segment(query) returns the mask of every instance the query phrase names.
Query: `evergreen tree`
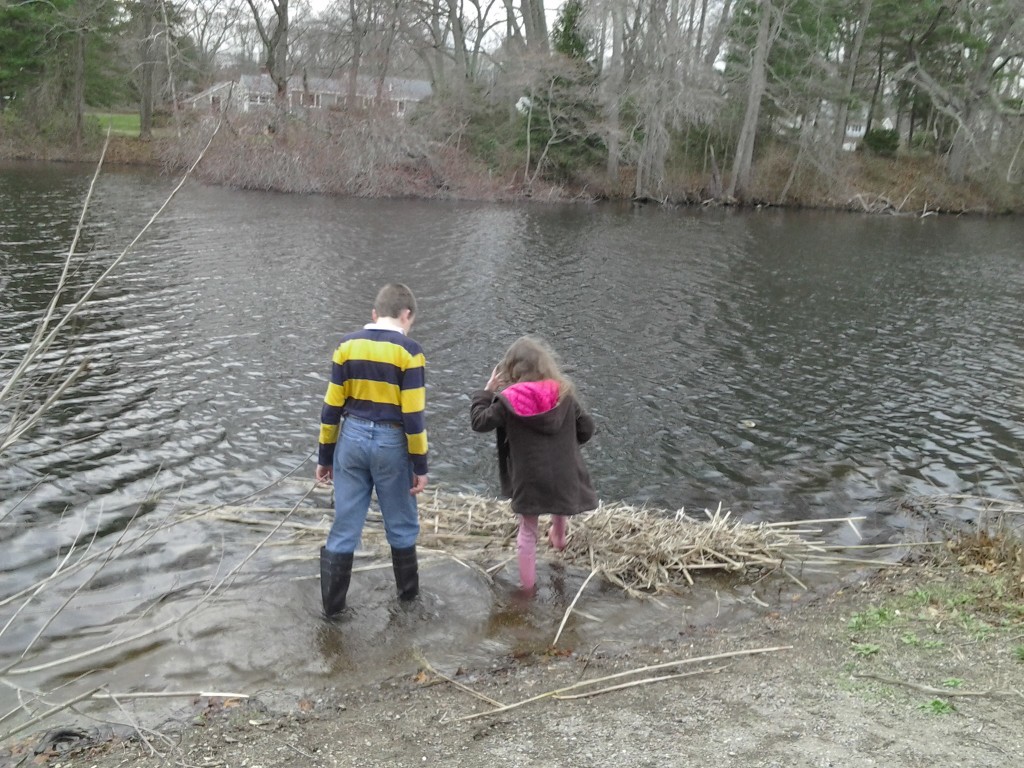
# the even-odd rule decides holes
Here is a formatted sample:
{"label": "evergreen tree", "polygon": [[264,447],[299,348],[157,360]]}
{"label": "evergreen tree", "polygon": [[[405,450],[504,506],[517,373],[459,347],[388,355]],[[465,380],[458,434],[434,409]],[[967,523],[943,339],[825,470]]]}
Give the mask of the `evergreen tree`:
{"label": "evergreen tree", "polygon": [[582,0],[566,0],[565,4],[560,9],[552,30],[552,43],[555,51],[571,59],[582,61],[589,59],[592,51],[593,43],[591,36],[584,30],[583,23],[584,9]]}

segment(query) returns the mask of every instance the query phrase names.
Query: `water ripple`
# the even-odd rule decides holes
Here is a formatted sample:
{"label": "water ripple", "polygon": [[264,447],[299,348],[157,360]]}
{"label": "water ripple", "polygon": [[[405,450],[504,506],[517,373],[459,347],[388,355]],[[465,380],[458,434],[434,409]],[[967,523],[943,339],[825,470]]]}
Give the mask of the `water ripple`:
{"label": "water ripple", "polygon": [[[46,356],[46,374],[88,358],[91,368],[27,441],[12,449],[0,471],[0,517],[15,509],[0,531],[6,553],[0,572],[17,589],[51,570],[56,554],[90,531],[111,532],[137,512],[150,524],[189,504],[208,504],[243,496],[294,470],[309,478],[330,354],[341,334],[368,321],[374,290],[388,280],[409,282],[421,301],[413,334],[427,349],[432,479],[455,488],[496,493],[492,437],[469,433],[468,398],[516,335],[535,332],[553,341],[600,429],[585,453],[601,497],[699,510],[722,502],[747,520],[867,515],[867,534],[905,525],[895,506],[904,494],[963,491],[1019,496],[1024,435],[1024,317],[1018,307],[1024,291],[1024,223],[1012,220],[931,219],[924,221],[810,213],[686,211],[625,206],[506,206],[406,201],[343,200],[237,192],[194,185],[187,187],[70,327],[65,342]],[[0,173],[0,377],[12,369],[53,289],[87,181],[85,170]],[[145,611],[173,578],[186,587],[214,574],[220,561],[249,544],[231,529],[166,534],[118,564],[114,579],[92,587],[98,612]],[[105,176],[98,187],[69,291],[74,297],[114,259],[167,193],[171,181],[143,173]],[[367,607],[364,627],[341,649],[332,638],[288,634],[288,641],[319,649],[309,668],[355,666],[387,630],[387,619]],[[316,612],[307,589],[290,584],[274,605],[301,618]],[[230,616],[203,617],[193,646],[211,653]],[[51,639],[55,653],[92,625],[80,616]],[[247,609],[240,604],[227,612],[245,626]],[[154,623],[174,609],[173,602],[155,607]],[[460,613],[468,634],[486,632]],[[177,674],[171,658],[163,659],[166,676]]]}

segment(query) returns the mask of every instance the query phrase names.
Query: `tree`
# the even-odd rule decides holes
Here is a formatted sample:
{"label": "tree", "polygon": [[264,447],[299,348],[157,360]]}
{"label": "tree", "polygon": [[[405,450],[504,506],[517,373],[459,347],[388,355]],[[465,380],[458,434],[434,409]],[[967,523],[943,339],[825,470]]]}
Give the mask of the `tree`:
{"label": "tree", "polygon": [[953,134],[948,155],[947,172],[952,182],[961,183],[966,179],[972,158],[977,167],[984,167],[989,161],[990,149],[985,140],[989,127],[999,120],[999,112],[991,108],[994,96],[1001,88],[999,77],[1013,59],[1022,56],[1024,27],[1020,19],[1024,9],[1023,0],[1004,0],[1000,2],[956,7],[957,15],[948,17],[948,25],[963,48],[963,54],[955,59],[955,66],[946,72],[933,69],[916,48],[911,47],[909,60],[895,75],[896,79],[906,81],[926,93],[936,109],[953,123]]}
{"label": "tree", "polygon": [[727,197],[735,197],[738,191],[742,191],[749,185],[755,139],[760,113],[761,101],[766,89],[768,58],[773,37],[773,28],[777,29],[772,20],[774,11],[772,0],[756,0],[751,9],[756,16],[757,31],[756,40],[750,54],[750,65],[748,79],[746,108],[735,154],[731,177],[726,192]]}
{"label": "tree", "polygon": [[283,105],[287,97],[287,90],[289,71],[288,67],[289,37],[289,0],[267,0],[270,6],[270,19],[265,21],[257,0],[247,0],[258,34],[264,45],[266,68],[276,87],[278,104]]}
{"label": "tree", "polygon": [[845,54],[843,64],[845,71],[842,90],[839,96],[835,130],[835,150],[842,150],[845,142],[849,118],[849,111],[853,97],[857,74],[860,63],[860,57],[872,10],[873,0],[861,0],[861,8],[859,17],[856,22],[852,40],[845,41],[842,47]]}
{"label": "tree", "polygon": [[45,42],[48,31],[53,23],[54,7],[43,3],[20,3],[0,8],[0,112],[21,95],[38,84],[46,69]]}
{"label": "tree", "polygon": [[141,60],[139,68],[140,74],[139,84],[140,100],[140,138],[147,139],[152,137],[154,71],[156,67],[156,0],[141,0],[140,7],[141,36],[140,51]]}
{"label": "tree", "polygon": [[582,0],[566,0],[558,13],[552,31],[552,46],[555,51],[570,59],[581,61],[586,61],[590,56],[593,42],[591,36],[584,28],[584,8]]}
{"label": "tree", "polygon": [[234,42],[237,47],[244,48],[238,41],[243,32],[244,12],[248,11],[246,0],[192,0],[184,6],[182,13],[181,31],[194,47],[197,54],[194,63],[196,77],[202,87],[207,87],[212,84],[218,55],[228,47],[229,42]]}

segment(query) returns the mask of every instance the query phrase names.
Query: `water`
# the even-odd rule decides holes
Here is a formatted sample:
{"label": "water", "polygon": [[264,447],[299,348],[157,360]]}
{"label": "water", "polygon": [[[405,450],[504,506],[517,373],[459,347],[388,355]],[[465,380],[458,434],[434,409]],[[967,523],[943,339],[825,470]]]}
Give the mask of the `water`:
{"label": "water", "polygon": [[[241,192],[189,184],[81,313],[50,362],[89,360],[89,372],[0,466],[0,600],[51,574],[72,543],[110,545],[128,521],[152,532],[90,581],[84,575],[30,603],[0,640],[0,658],[15,659],[45,625],[21,671],[157,627],[160,632],[51,668],[8,675],[0,691],[0,715],[16,705],[10,683],[42,691],[86,673],[117,690],[305,689],[351,682],[410,666],[414,647],[437,664],[490,660],[517,648],[546,646],[583,577],[545,568],[535,603],[516,605],[507,572],[493,585],[457,564],[439,561],[425,569],[423,605],[410,613],[396,609],[388,571],[367,572],[352,597],[354,618],[339,631],[319,623],[314,549],[298,562],[267,548],[230,579],[217,599],[197,605],[204,590],[227,576],[259,539],[243,526],[205,520],[158,531],[172,510],[242,498],[289,474],[306,482],[312,475],[318,416],[332,350],[341,334],[366,322],[375,289],[391,279],[413,285],[421,306],[413,334],[427,350],[432,484],[490,495],[497,491],[491,438],[468,431],[468,393],[482,385],[506,345],[522,332],[543,335],[559,350],[600,430],[585,454],[601,498],[697,511],[722,503],[746,521],[863,516],[862,535],[885,541],[912,523],[898,505],[907,496],[965,492],[1019,499],[1024,441],[1024,312],[1024,221],[1007,219],[902,219],[823,213],[345,200]],[[0,169],[0,379],[6,381],[48,300],[73,234],[92,168],[10,164]],[[148,173],[106,171],[97,182],[71,279],[74,297],[129,243],[171,190],[175,180]],[[591,586],[590,621],[571,622],[562,642],[571,645],[673,635],[722,609],[705,595],[668,610]],[[291,480],[274,488],[281,503],[296,502],[304,486]],[[835,524],[826,535],[847,544],[855,539],[851,527]],[[45,624],[77,584],[82,588],[51,624]],[[0,608],[4,624],[20,602]]]}

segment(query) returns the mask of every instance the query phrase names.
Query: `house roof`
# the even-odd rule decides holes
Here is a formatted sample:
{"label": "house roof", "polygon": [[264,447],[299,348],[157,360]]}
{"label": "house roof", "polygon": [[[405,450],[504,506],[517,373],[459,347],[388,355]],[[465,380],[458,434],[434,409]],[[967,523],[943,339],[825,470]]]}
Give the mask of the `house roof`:
{"label": "house roof", "polygon": [[194,102],[207,98],[223,90],[231,87],[234,83],[231,81],[223,81],[225,82],[218,83],[188,98],[187,101]]}
{"label": "house roof", "polygon": [[[432,92],[431,84],[425,80],[385,77],[384,82],[384,91],[393,99],[420,101],[430,96]],[[294,75],[288,78],[288,91],[306,91],[318,93],[346,94],[348,89],[348,78],[331,78],[309,77],[304,78],[300,75]],[[276,87],[271,77],[266,72],[258,75],[241,75],[238,80],[240,89],[246,92],[269,96],[276,94]],[[357,94],[365,96],[377,95],[378,78],[365,75],[358,75],[356,84]]]}

